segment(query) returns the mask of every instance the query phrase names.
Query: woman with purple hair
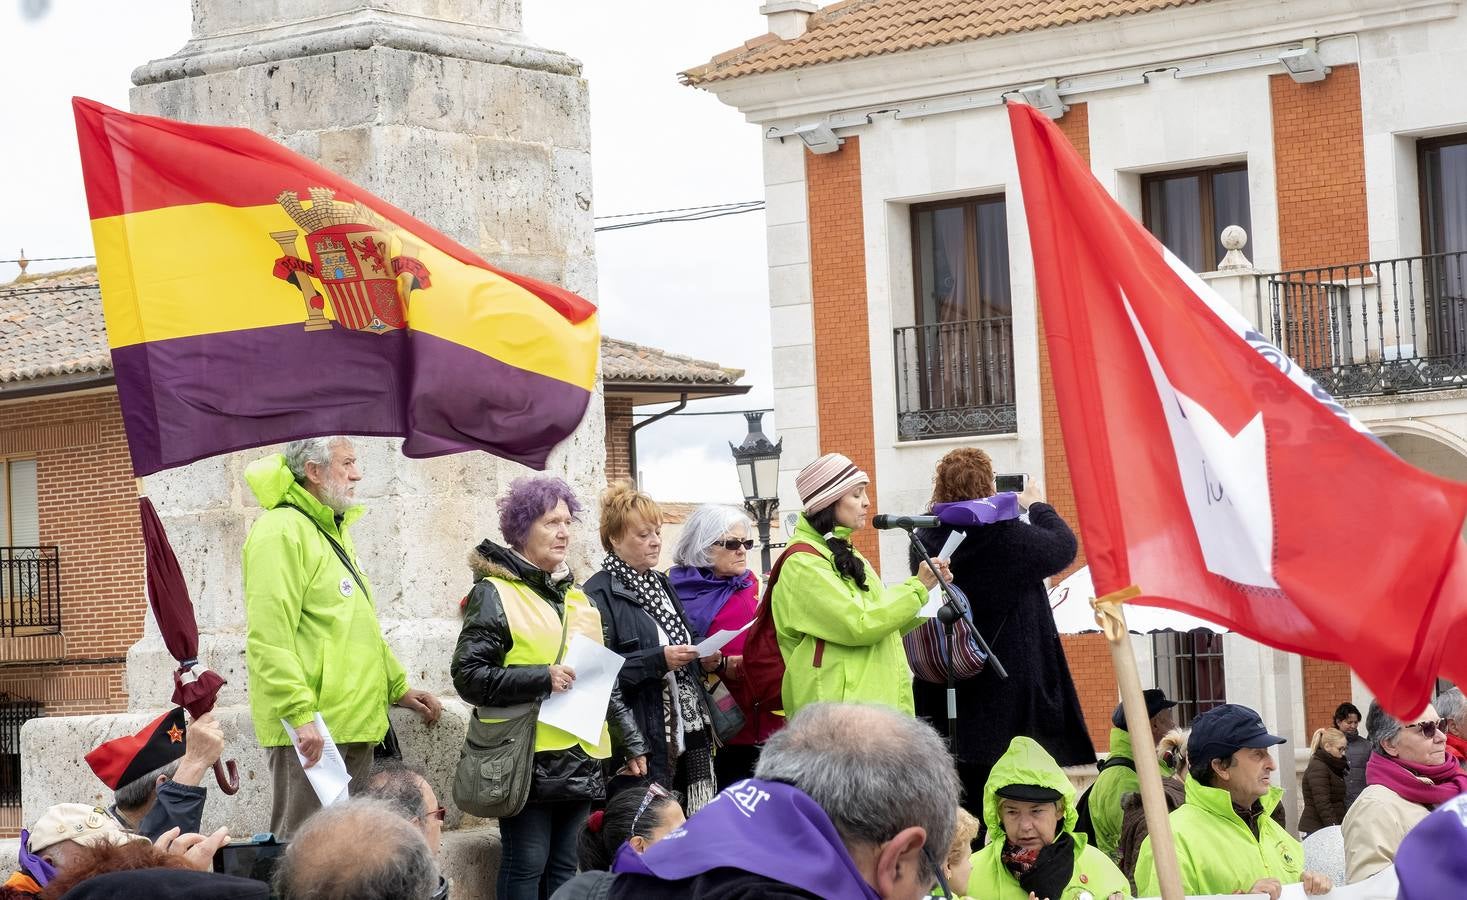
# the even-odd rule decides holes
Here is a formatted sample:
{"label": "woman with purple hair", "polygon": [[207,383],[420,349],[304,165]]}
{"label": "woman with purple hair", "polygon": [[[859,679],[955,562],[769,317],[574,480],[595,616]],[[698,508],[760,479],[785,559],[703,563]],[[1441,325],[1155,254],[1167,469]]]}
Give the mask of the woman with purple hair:
{"label": "woman with purple hair", "polygon": [[[571,688],[576,676],[572,668],[558,663],[565,643],[578,634],[602,644],[601,614],[574,583],[566,561],[571,527],[582,507],[565,481],[551,476],[518,478],[498,501],[500,530],[508,547],[485,538],[470,554],[469,563],[477,581],[466,599],[463,624],[450,668],[456,691],[485,720],[496,718],[496,710],[540,701]],[[618,693],[614,689],[599,740],[591,743],[547,724],[537,723],[530,794],[520,813],[499,819],[502,850],[496,892],[499,900],[538,900],[543,882],[547,896],[576,874],[578,833],[594,802],[605,795],[601,761],[611,757],[613,740],[634,774],[646,774],[646,742]]]}

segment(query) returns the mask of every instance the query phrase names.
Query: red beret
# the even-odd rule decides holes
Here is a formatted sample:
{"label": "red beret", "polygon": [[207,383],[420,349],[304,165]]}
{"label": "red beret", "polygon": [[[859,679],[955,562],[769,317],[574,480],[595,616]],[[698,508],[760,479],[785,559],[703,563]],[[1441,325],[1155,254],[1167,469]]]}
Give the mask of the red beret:
{"label": "red beret", "polygon": [[181,707],[167,712],[135,734],[120,737],[102,744],[86,755],[85,759],[99,779],[110,788],[115,790],[181,758],[186,750],[186,725],[184,711]]}

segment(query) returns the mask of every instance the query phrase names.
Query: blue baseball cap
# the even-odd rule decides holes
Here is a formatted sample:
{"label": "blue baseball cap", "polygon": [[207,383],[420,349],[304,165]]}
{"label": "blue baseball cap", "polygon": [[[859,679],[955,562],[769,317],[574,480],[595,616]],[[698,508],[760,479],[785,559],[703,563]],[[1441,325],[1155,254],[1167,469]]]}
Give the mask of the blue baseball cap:
{"label": "blue baseball cap", "polygon": [[[1177,702],[1168,699],[1163,691],[1158,689],[1148,689],[1143,692],[1148,718],[1153,718],[1162,711],[1176,706]],[[1111,719],[1113,726],[1120,729],[1126,729],[1123,703],[1116,706]]]}
{"label": "blue baseball cap", "polygon": [[1252,748],[1264,748],[1286,743],[1286,739],[1269,733],[1258,713],[1252,709],[1238,704],[1222,704],[1203,713],[1193,720],[1188,741],[1188,756],[1193,765],[1227,757],[1239,749]]}

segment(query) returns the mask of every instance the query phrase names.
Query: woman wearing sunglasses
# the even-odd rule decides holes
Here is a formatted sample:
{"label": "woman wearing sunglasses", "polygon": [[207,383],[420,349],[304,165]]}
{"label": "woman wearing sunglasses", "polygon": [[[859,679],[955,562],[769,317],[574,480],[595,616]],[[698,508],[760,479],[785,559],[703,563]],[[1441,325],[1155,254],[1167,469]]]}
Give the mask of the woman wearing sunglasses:
{"label": "woman wearing sunglasses", "polygon": [[[695,510],[684,523],[673,553],[676,565],[669,571],[670,580],[695,631],[705,635],[743,628],[757,616],[759,581],[748,565],[748,554],[756,542],[749,538],[751,519],[742,509],[710,503]],[[767,725],[761,728],[751,715],[744,729],[716,751],[713,762],[719,790],[752,775],[758,746],[775,730]],[[723,677],[731,682],[738,682],[746,634],[739,634],[723,648]]]}
{"label": "woman wearing sunglasses", "polygon": [[[606,645],[626,659],[617,677],[620,690],[648,744],[648,777],[684,795],[688,813],[694,813],[718,793],[712,766],[713,731],[700,680],[704,672],[716,670],[723,660],[718,652],[700,660],[696,645],[703,637],[689,622],[668,577],[656,569],[661,557],[661,511],[655,501],[626,482],[604,491],[600,509],[600,538],[607,555],[601,571],[586,581],[585,592],[601,613]],[[611,780],[613,793],[624,779],[619,775]]]}
{"label": "woman wearing sunglasses", "polygon": [[1342,823],[1348,882],[1355,883],[1391,866],[1403,837],[1438,805],[1467,791],[1467,776],[1456,761],[1446,753],[1446,726],[1432,705],[1412,721],[1404,723],[1384,711],[1376,702],[1371,703],[1365,720],[1373,750],[1366,767],[1366,787],[1349,808]]}

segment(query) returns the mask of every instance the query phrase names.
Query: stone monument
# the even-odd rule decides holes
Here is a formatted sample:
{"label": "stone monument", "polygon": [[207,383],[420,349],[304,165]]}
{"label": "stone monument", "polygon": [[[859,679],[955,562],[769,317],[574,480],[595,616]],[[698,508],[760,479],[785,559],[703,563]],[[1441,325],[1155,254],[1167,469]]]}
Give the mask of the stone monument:
{"label": "stone monument", "polygon": [[[587,91],[576,59],[529,44],[522,34],[519,0],[193,0],[193,38],[177,53],[133,72],[132,111],[199,123],[243,125],[276,139],[431,224],[502,268],[558,283],[594,300],[595,279]],[[365,473],[357,494],[369,509],[353,532],[387,638],[413,683],[446,698],[445,716],[431,730],[404,709],[392,714],[407,760],[425,766],[450,814],[445,845],[445,865],[460,876],[461,896],[478,896],[492,877],[498,844],[494,829],[463,822],[447,790],[466,726],[467,707],[455,699],[447,668],[459,626],[458,603],[471,584],[465,557],[482,536],[498,536],[494,498],[524,468],[478,452],[422,461],[401,457],[397,441],[363,438],[356,440]],[[248,715],[240,552],[258,507],[241,477],[244,466],[269,448],[204,461],[144,479],[190,584],[201,632],[200,660],[229,679],[218,710],[243,786],[234,798],[210,790],[205,830],[227,824],[236,837],[268,829],[268,773]],[[149,615],[145,636],[129,653],[126,677],[132,714],[34,719],[23,734],[24,822],[57,801],[110,802],[110,795],[81,761],[84,753],[103,740],[139,727],[169,704],[173,663]],[[580,428],[552,457],[548,471],[562,475],[589,504],[604,483],[603,413],[599,386]],[[596,557],[594,507],[579,529],[570,562],[586,576]]]}

